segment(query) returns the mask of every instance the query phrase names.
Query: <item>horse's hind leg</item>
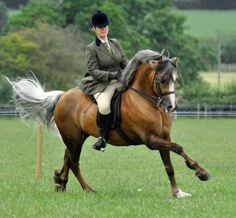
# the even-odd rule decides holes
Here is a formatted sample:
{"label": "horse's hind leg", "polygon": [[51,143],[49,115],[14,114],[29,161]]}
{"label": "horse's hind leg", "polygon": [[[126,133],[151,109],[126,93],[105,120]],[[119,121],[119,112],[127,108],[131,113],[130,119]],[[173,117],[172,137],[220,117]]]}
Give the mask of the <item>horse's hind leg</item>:
{"label": "horse's hind leg", "polygon": [[69,164],[69,153],[68,149],[65,150],[64,159],[64,164],[61,170],[55,170],[54,173],[53,179],[56,185],[55,190],[58,192],[65,191],[66,189],[66,185],[68,181],[69,169],[68,162]]}
{"label": "horse's hind leg", "polygon": [[72,170],[75,176],[79,182],[84,191],[89,192],[94,192],[94,190],[87,184],[82,175],[80,169],[79,164],[75,162],[73,162],[71,166],[71,170]]}
{"label": "horse's hind leg", "polygon": [[94,191],[86,182],[81,173],[79,165],[80,151],[81,153],[82,146],[79,147],[79,152],[71,152],[70,157],[70,168],[79,182],[84,191],[89,192],[94,192]]}
{"label": "horse's hind leg", "polygon": [[65,136],[62,134],[61,133],[64,142],[67,147],[67,149],[65,153],[64,164],[64,165],[61,172],[60,173],[60,179],[63,178],[62,175],[67,175],[67,179],[68,181],[68,177],[69,169],[71,169],[83,189],[84,190],[88,192],[94,191],[93,190],[86,182],[81,173],[79,166],[80,154],[81,154],[83,142],[85,141],[86,137],[83,133],[80,133],[76,132],[69,136]]}

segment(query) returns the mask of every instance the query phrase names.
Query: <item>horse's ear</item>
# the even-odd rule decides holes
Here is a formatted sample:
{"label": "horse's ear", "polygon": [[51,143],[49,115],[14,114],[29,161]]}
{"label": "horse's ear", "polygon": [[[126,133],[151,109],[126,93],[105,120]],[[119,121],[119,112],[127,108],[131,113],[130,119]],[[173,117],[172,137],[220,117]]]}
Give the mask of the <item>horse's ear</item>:
{"label": "horse's ear", "polygon": [[178,61],[179,61],[179,57],[174,57],[173,59],[172,57],[170,61],[176,65],[177,65]]}
{"label": "horse's ear", "polygon": [[161,60],[151,60],[150,59],[149,64],[152,69],[155,69],[161,62]]}

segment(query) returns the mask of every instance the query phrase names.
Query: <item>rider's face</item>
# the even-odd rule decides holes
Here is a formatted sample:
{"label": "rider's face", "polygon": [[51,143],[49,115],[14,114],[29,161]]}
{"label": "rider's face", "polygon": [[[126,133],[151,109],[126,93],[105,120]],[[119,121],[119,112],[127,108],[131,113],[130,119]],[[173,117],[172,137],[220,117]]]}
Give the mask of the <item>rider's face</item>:
{"label": "rider's face", "polygon": [[102,39],[106,39],[108,36],[109,29],[108,24],[107,26],[99,27],[94,27],[94,30],[97,36]]}

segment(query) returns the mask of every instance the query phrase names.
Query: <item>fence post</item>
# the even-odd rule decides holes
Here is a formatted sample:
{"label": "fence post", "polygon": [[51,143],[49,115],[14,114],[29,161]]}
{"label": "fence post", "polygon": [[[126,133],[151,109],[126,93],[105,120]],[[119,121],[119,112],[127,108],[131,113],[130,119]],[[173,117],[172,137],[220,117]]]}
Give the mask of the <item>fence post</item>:
{"label": "fence post", "polygon": [[43,136],[43,128],[41,124],[38,129],[38,136],[37,151],[36,169],[35,172],[35,179],[37,180],[41,177],[42,173],[42,152]]}
{"label": "fence post", "polygon": [[199,120],[200,117],[200,104],[198,102],[197,107],[197,116]]}
{"label": "fence post", "polygon": [[207,119],[207,111],[208,111],[207,107],[207,103],[205,103],[205,119]]}

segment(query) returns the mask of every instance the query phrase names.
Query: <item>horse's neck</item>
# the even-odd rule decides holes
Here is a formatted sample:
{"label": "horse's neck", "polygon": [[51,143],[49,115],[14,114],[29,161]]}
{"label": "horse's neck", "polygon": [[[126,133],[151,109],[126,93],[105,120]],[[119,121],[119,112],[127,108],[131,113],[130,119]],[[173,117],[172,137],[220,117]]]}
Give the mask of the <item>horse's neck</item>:
{"label": "horse's neck", "polygon": [[154,74],[151,73],[151,69],[147,69],[147,66],[145,65],[141,65],[137,70],[134,77],[132,85],[132,87],[146,94],[154,95],[152,88],[152,86]]}

